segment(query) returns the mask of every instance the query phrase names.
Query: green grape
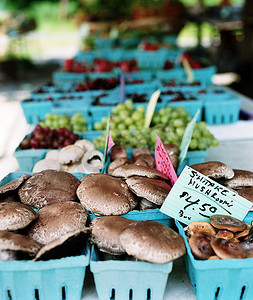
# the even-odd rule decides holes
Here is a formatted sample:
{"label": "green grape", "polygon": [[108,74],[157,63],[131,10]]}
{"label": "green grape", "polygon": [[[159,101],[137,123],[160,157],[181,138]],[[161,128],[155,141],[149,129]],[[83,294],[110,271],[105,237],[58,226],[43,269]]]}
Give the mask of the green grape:
{"label": "green grape", "polygon": [[103,129],[103,124],[99,122],[95,122],[94,126],[94,130],[103,130],[104,128]]}
{"label": "green grape", "polygon": [[219,145],[219,141],[215,138],[214,137],[211,143],[212,146],[218,146]]}
{"label": "green grape", "polygon": [[107,125],[107,123],[108,117],[103,117],[102,119],[102,123],[103,125]]}
{"label": "green grape", "polygon": [[124,110],[123,110],[119,112],[119,118],[123,120],[124,120],[129,117],[129,115],[128,111]]}
{"label": "green grape", "polygon": [[196,150],[198,146],[198,141],[195,139],[191,139],[189,146],[190,149],[192,150]]}
{"label": "green grape", "polygon": [[123,130],[126,129],[126,125],[123,123],[119,123],[117,127],[119,130]]}
{"label": "green grape", "polygon": [[183,127],[184,125],[184,123],[182,119],[175,119],[174,122],[174,126],[177,127]]}

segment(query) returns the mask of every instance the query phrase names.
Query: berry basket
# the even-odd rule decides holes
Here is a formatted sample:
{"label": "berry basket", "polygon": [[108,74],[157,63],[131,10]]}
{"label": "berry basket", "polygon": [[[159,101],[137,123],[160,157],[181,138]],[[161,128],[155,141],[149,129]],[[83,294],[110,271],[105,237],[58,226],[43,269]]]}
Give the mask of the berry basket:
{"label": "berry basket", "polygon": [[237,300],[249,300],[253,299],[253,285],[251,277],[253,270],[253,258],[239,259],[215,260],[206,261],[196,260],[192,254],[182,225],[177,220],[176,222],[179,232],[184,238],[187,250],[187,255],[183,257],[185,265],[198,300],[226,300],[230,299]]}
{"label": "berry basket", "polygon": [[173,261],[166,264],[157,264],[141,261],[117,261],[115,260],[99,261],[98,254],[93,245],[91,254],[90,267],[94,277],[96,290],[98,294],[99,300],[106,300],[110,299],[121,300],[131,300],[129,299],[138,300],[144,299],[155,300],[162,300],[163,298],[168,278],[173,266]]}
{"label": "berry basket", "polygon": [[[82,292],[86,269],[89,263],[90,252],[88,246],[86,245],[83,250],[83,254],[78,256],[74,256],[57,259],[53,259],[46,261],[18,260],[20,261],[0,261],[0,299],[31,300],[37,299],[38,300],[76,300],[81,299]],[[14,172],[9,174],[1,180],[0,185],[1,186],[16,179],[25,173]]]}
{"label": "berry basket", "polygon": [[177,170],[177,174],[179,175],[187,164],[189,166],[191,165],[199,163],[203,163],[204,162],[206,157],[208,153],[208,150],[200,150],[198,151],[188,151],[184,160],[182,161]]}
{"label": "berry basket", "polygon": [[136,58],[138,65],[139,68],[148,69],[163,69],[164,66],[166,61],[169,57],[169,51],[166,49],[159,49],[155,51],[151,51],[137,50],[136,53]]}
{"label": "berry basket", "polygon": [[85,79],[87,77],[87,73],[77,73],[60,71],[57,71],[53,72],[52,76],[54,84],[61,85],[64,83],[70,84],[68,83],[75,84],[82,83]]}
{"label": "berry basket", "polygon": [[22,101],[21,102],[21,106],[25,116],[27,124],[37,124],[40,119],[43,119],[46,113],[50,113],[52,109],[53,105],[53,101],[30,101],[30,99],[26,99]]}
{"label": "berry basket", "polygon": [[35,164],[40,160],[45,158],[46,153],[50,151],[52,149],[22,149],[19,147],[17,147],[13,154],[14,154],[14,156],[17,160],[19,167],[19,172],[31,172]]}
{"label": "berry basket", "polygon": [[230,99],[226,99],[218,101],[205,101],[203,105],[203,112],[205,121],[210,125],[225,124],[234,123],[238,121],[240,110],[241,102],[242,102],[240,98],[232,98]]}

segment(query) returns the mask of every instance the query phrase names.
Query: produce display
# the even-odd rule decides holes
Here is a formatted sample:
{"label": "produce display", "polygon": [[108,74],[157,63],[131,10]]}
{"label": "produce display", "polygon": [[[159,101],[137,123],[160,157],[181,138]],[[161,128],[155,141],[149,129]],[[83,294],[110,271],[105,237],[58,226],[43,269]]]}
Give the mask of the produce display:
{"label": "produce display", "polygon": [[48,127],[44,127],[44,129],[41,125],[37,124],[34,129],[28,137],[26,137],[21,141],[20,146],[21,149],[58,149],[68,145],[70,145],[76,142],[79,136],[72,131],[66,128],[51,129]]}
{"label": "produce display", "polygon": [[210,218],[210,223],[202,221],[196,221],[189,224],[185,229],[186,233],[189,237],[189,245],[193,254],[196,259],[203,260],[225,259],[244,258],[253,258],[253,250],[252,237],[253,231],[251,225],[230,216],[224,215],[212,215]]}
{"label": "produce display", "polygon": [[70,130],[70,129],[74,131],[75,132],[81,132],[88,131],[88,125],[87,127],[88,120],[81,114],[83,113],[76,113],[72,116],[55,114],[51,113],[49,113],[45,115],[45,120],[41,121],[39,124],[42,128],[48,127],[52,130],[53,129],[65,128]]}
{"label": "produce display", "polygon": [[[113,115],[113,119],[111,123],[111,135],[116,144],[119,144],[128,148],[148,147],[150,150],[154,150],[157,136],[158,133],[163,143],[173,143],[179,146],[183,137],[185,129],[191,118],[186,110],[182,107],[175,108],[171,106],[165,107],[154,113],[150,128],[144,130],[145,110],[144,106],[139,106],[135,109],[132,100],[126,100],[125,102],[117,105],[112,111]],[[214,137],[207,128],[207,124],[204,122],[198,122],[195,126],[189,148],[189,150],[204,150],[211,146],[217,146],[219,142]],[[94,124],[94,130],[105,130],[107,122],[107,117],[103,117],[102,122],[98,122]],[[96,147],[99,148],[105,143],[105,134],[93,141]]]}

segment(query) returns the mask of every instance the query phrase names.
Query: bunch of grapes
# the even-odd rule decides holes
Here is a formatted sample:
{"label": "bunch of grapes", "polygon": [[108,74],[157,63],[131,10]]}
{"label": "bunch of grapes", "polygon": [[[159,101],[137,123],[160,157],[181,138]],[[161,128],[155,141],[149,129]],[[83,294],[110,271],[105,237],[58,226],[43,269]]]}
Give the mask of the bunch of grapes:
{"label": "bunch of grapes", "polygon": [[20,144],[20,148],[23,149],[58,149],[75,143],[79,136],[66,128],[62,128],[56,129],[51,130],[49,127],[44,127],[44,128],[37,124],[32,132],[29,136],[29,137],[24,138]]}
{"label": "bunch of grapes", "polygon": [[[127,100],[123,103],[120,103],[115,106],[112,110],[113,115],[113,119],[111,123],[111,132],[112,136],[115,136],[121,132],[128,131],[133,131],[141,129],[144,127],[144,118],[145,108],[142,106],[138,106],[135,110],[134,105],[132,100]],[[107,125],[107,118],[109,117],[104,117],[103,119],[102,117],[102,122],[96,122],[94,125],[94,129],[97,130],[105,130]]]}
{"label": "bunch of grapes", "polygon": [[71,130],[71,129],[76,132],[81,132],[88,131],[87,123],[88,123],[87,119],[80,113],[77,112],[71,117],[67,115],[62,115],[50,113],[45,114],[45,120],[39,123],[41,127],[46,128],[44,127],[48,127],[51,129],[67,128],[67,129]]}
{"label": "bunch of grapes", "polygon": [[[127,101],[123,104],[118,104],[113,111],[114,117],[111,126],[111,136],[116,144],[120,144],[128,148],[147,147],[152,150],[154,150],[156,141],[158,135],[164,143],[173,143],[180,146],[186,127],[192,119],[187,111],[182,107],[178,107],[168,106],[159,110],[158,112],[154,113],[150,128],[144,130],[144,107],[139,106],[135,110],[131,101]],[[196,150],[204,150],[212,146],[217,146],[219,143],[207,128],[206,122],[195,123],[195,125],[189,147],[189,151]],[[104,148],[106,138],[105,133],[101,136],[93,141],[96,148]],[[105,117],[99,125],[100,130],[106,129],[107,118]],[[139,118],[137,121],[137,112]],[[134,119],[136,115],[136,120]]]}

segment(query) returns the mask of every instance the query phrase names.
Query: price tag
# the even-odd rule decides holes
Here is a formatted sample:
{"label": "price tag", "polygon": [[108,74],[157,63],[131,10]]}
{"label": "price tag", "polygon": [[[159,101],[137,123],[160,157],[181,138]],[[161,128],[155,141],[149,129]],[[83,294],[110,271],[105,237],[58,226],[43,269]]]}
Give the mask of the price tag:
{"label": "price tag", "polygon": [[121,68],[120,75],[120,86],[121,100],[122,104],[125,100],[125,83],[124,74]]}
{"label": "price tag", "polygon": [[164,213],[174,218],[187,225],[194,221],[205,221],[209,222],[210,215],[217,214],[229,215],[241,220],[243,220],[249,210],[252,206],[252,202],[249,201],[211,179],[196,171],[188,166],[186,166],[168,195],[165,200],[160,210]]}
{"label": "price tag", "polygon": [[179,160],[179,167],[180,165],[184,159],[187,153],[188,149],[191,139],[195,124],[196,124],[196,121],[200,112],[199,108],[195,115],[193,119],[190,121],[185,130],[184,135],[181,142],[179,149],[180,149]]}
{"label": "price tag", "polygon": [[157,139],[155,149],[155,153],[156,169],[169,177],[173,187],[177,179],[177,176],[171,161],[160,138],[157,134]]}
{"label": "price tag", "polygon": [[144,128],[149,128],[153,115],[153,114],[155,110],[156,104],[161,92],[162,91],[158,90],[152,94],[148,104],[145,116]]}
{"label": "price tag", "polygon": [[110,150],[115,144],[111,136],[111,134],[109,130],[108,139],[107,148],[107,152],[106,152],[108,156],[108,153]]}

